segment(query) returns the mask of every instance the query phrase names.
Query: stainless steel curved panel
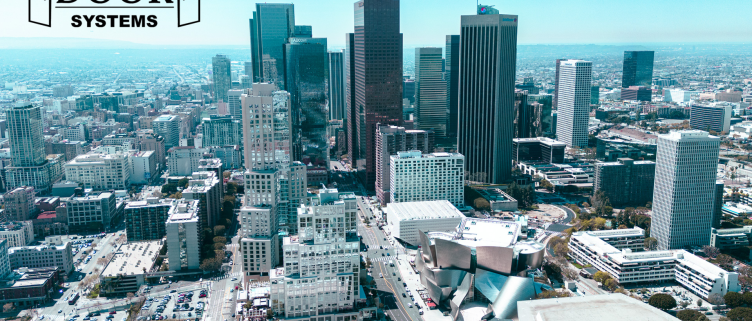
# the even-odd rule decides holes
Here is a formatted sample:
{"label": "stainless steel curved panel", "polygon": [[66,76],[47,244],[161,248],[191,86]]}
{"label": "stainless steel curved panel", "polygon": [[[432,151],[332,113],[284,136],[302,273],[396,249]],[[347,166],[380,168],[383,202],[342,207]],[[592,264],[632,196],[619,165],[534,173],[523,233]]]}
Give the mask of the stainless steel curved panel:
{"label": "stainless steel curved panel", "polygon": [[458,269],[468,271],[471,269],[471,250],[470,248],[452,241],[440,239],[434,239],[437,257],[436,258],[437,266],[442,269]]}
{"label": "stainless steel curved panel", "polygon": [[477,268],[486,270],[497,273],[506,274],[513,274],[514,251],[513,248],[492,246],[478,246],[476,250]]}
{"label": "stainless steel curved panel", "polygon": [[526,242],[521,242],[516,245],[514,249],[518,251],[517,270],[524,270],[528,267],[535,269],[540,268],[543,262],[545,248],[543,244],[535,241],[524,241]]}
{"label": "stainless steel curved panel", "polygon": [[434,265],[434,260],[431,252],[431,248],[430,241],[427,235],[422,231],[418,230],[419,234],[420,241],[421,247],[421,252],[423,256],[425,259],[425,263],[430,265]]}
{"label": "stainless steel curved panel", "polygon": [[453,270],[443,269],[441,270],[436,270],[433,272],[434,276],[434,280],[438,286],[443,287],[449,287],[456,288],[464,278],[467,272],[462,270]]}
{"label": "stainless steel curved panel", "polygon": [[511,319],[517,316],[517,302],[523,300],[529,300],[534,298],[536,294],[534,282],[532,278],[524,277],[518,277],[512,276],[507,279],[497,297],[493,299],[492,308],[496,319]]}
{"label": "stainless steel curved panel", "polygon": [[452,318],[456,321],[459,315],[461,305],[467,296],[470,291],[471,282],[472,274],[466,273],[461,283],[457,288],[453,297],[450,302],[451,312]]}

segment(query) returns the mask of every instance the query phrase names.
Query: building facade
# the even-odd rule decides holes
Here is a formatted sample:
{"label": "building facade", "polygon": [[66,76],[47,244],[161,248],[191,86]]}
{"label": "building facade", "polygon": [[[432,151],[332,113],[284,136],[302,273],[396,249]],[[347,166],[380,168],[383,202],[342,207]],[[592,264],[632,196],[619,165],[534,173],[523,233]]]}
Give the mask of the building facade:
{"label": "building facade", "polygon": [[690,246],[701,246],[710,244],[710,231],[712,224],[713,199],[715,194],[720,139],[705,132],[696,130],[673,132],[667,135],[659,136],[656,163],[651,233],[658,241],[658,248],[662,250],[678,249]]}
{"label": "building facade", "polygon": [[60,236],[54,236],[52,237],[47,237],[43,243],[39,245],[33,246],[14,247],[8,249],[8,256],[12,269],[27,268],[37,268],[56,267],[61,270],[65,274],[70,275],[74,268],[73,263],[72,246],[70,242],[63,242]]}
{"label": "building facade", "polygon": [[418,120],[418,124],[417,129],[424,130],[432,130],[437,135],[445,138],[447,130],[446,128],[447,122],[447,85],[442,71],[443,67],[442,48],[424,47],[415,49],[415,110]]}
{"label": "building facade", "polygon": [[127,190],[131,183],[131,164],[129,155],[122,152],[108,154],[92,153],[81,155],[64,165],[66,180],[78,182],[86,188],[91,188],[97,190]]}
{"label": "building facade", "polygon": [[459,86],[458,82],[459,78],[459,62],[460,52],[459,54],[460,39],[460,35],[446,35],[445,62],[445,78],[447,86],[447,91],[446,89],[448,114],[446,129],[447,127],[447,132],[446,136],[450,138],[457,138],[458,108],[458,90]]}
{"label": "building facade", "polygon": [[199,202],[198,207],[198,214],[201,222],[200,231],[207,227],[212,228],[220,223],[220,219],[224,194],[223,193],[221,184],[223,184],[222,179],[213,172],[207,171],[202,171],[193,173],[189,180],[188,185],[182,192],[183,198],[187,200],[195,200]]}
{"label": "building facade", "polygon": [[329,119],[332,120],[338,119],[339,120],[345,119],[346,114],[345,109],[346,90],[345,85],[345,54],[344,49],[340,51],[328,51],[328,58],[329,69],[328,90],[329,112]]}
{"label": "building facade", "polygon": [[388,224],[392,226],[393,236],[411,245],[416,246],[420,244],[419,230],[425,233],[430,232],[453,232],[465,216],[456,207],[446,200],[394,203],[389,204],[385,209]]}
{"label": "building facade", "polygon": [[199,269],[202,240],[202,232],[199,213],[199,201],[196,200],[192,201],[179,201],[176,205],[172,207],[168,214],[168,218],[165,223],[167,248],[169,267],[170,271],[193,270]]}
{"label": "building facade", "polygon": [[161,115],[152,121],[153,132],[159,136],[164,137],[165,141],[165,148],[168,149],[173,147],[180,146],[180,117],[176,115]]}
{"label": "building facade", "polygon": [[390,189],[391,203],[412,202],[439,200],[447,200],[455,206],[464,208],[464,194],[465,156],[455,153],[441,153],[423,154],[419,151],[411,151],[407,152],[400,152],[390,157]]}
{"label": "building facade", "polygon": [[389,157],[398,153],[406,151],[417,150],[427,154],[432,153],[434,149],[434,133],[430,130],[426,131],[422,130],[407,130],[403,127],[399,127],[390,125],[384,126],[379,125],[377,129],[376,140],[376,195],[383,206],[390,202],[390,192],[389,194],[390,182]]}
{"label": "building facade", "polygon": [[611,204],[619,206],[628,204],[630,205],[643,206],[652,201],[656,162],[648,161],[635,161],[629,158],[619,158],[617,162],[595,163],[595,178],[593,186],[595,192],[602,191],[608,198]]}
{"label": "building facade", "polygon": [[231,64],[230,58],[224,55],[218,55],[212,58],[212,77],[214,88],[214,97],[215,101],[219,101],[228,102],[228,92],[231,88],[232,77]]}
{"label": "building facade", "polygon": [[49,192],[53,179],[50,170],[50,165],[46,159],[43,131],[43,124],[41,108],[28,104],[20,103],[16,106],[6,110],[6,120],[11,153],[11,166],[6,168],[6,187],[9,191],[14,188],[25,186],[31,186],[41,193]]}
{"label": "building facade", "polygon": [[[481,15],[465,15],[461,17],[458,104],[458,152],[466,157],[467,164],[465,169],[468,173],[467,180],[488,183],[501,183],[511,176],[512,162],[511,158],[514,112],[514,93],[516,62],[517,34],[517,15],[483,14]],[[484,99],[478,99],[487,93]],[[485,129],[479,132],[478,128]]]}
{"label": "building facade", "polygon": [[713,103],[709,104],[694,104],[691,106],[689,123],[691,128],[704,131],[713,131],[719,133],[729,133],[733,106],[730,104],[724,104]]}
{"label": "building facade", "polygon": [[627,89],[631,86],[643,86],[650,89],[652,83],[654,56],[654,51],[625,51],[623,64],[622,87]]}
{"label": "building facade", "polygon": [[4,219],[10,221],[24,221],[35,218],[35,215],[37,211],[35,205],[35,188],[28,186],[26,187],[20,187],[13,189],[9,189],[9,191],[3,195],[3,199]]}
{"label": "building facade", "polygon": [[536,138],[517,138],[513,139],[512,149],[513,159],[514,163],[525,162],[532,162],[555,163],[559,164],[564,163],[564,159],[566,144],[549,138],[541,137]]}
{"label": "building facade", "polygon": [[169,199],[148,198],[145,200],[127,202],[124,211],[126,226],[126,233],[128,242],[135,242],[151,240],[158,240],[162,238],[166,235],[165,222],[169,216],[170,211],[174,204],[175,200]]}
{"label": "building facade", "polygon": [[119,224],[123,216],[119,207],[114,193],[105,192],[77,197],[71,197],[65,203],[67,210],[68,224],[69,228],[90,229],[94,230],[102,228],[108,230],[112,226]]}
{"label": "building facade", "polygon": [[7,221],[5,222],[0,222],[0,239],[5,239],[9,247],[18,247],[25,246],[32,243],[34,240],[34,227],[32,221]]}
{"label": "building facade", "polygon": [[570,147],[587,147],[588,133],[588,125],[590,109],[590,94],[592,75],[592,63],[588,61],[576,60],[561,60],[559,68],[559,76],[557,79],[559,94],[558,101],[556,133],[559,141],[566,143]]}
{"label": "building facade", "polygon": [[294,4],[257,3],[253,18],[249,20],[250,29],[251,55],[253,66],[253,83],[276,83],[280,88],[284,88],[284,57],[283,48],[289,37],[294,36],[295,26]]}
{"label": "building facade", "polygon": [[[242,145],[242,125],[241,118],[239,118],[224,116],[211,115],[210,118],[204,118],[202,122],[202,131],[203,135],[202,146],[217,146]],[[242,111],[239,107],[238,111]]]}

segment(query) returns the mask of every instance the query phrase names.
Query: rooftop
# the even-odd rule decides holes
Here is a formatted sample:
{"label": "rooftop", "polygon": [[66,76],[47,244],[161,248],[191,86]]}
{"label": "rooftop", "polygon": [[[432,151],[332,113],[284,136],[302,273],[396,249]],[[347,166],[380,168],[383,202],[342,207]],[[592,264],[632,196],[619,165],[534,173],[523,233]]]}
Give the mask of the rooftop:
{"label": "rooftop", "polygon": [[129,275],[143,274],[145,268],[148,273],[152,268],[162,246],[160,239],[155,241],[128,243],[121,245],[117,250],[113,258],[104,270],[101,276],[108,277],[117,276],[118,274]]}
{"label": "rooftop", "polygon": [[440,200],[438,201],[410,202],[398,203],[389,203],[385,210],[396,217],[401,221],[410,220],[440,219],[447,218],[465,218],[465,215],[460,212],[456,207],[446,200]]}
{"label": "rooftop", "polygon": [[594,321],[598,320],[621,321],[647,320],[656,321],[670,321],[679,320],[671,315],[649,305],[621,294],[603,294],[605,295],[582,296],[536,300],[518,301],[517,306],[519,321]]}

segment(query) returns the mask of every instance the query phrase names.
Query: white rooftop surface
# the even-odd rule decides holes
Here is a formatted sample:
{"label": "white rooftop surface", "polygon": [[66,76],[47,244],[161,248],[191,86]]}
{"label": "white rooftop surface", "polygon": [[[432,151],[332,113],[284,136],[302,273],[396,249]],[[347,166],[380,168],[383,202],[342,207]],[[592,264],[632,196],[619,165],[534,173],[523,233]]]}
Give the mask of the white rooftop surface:
{"label": "white rooftop surface", "polygon": [[431,219],[454,218],[465,218],[465,215],[463,214],[447,200],[441,200],[437,201],[412,202],[394,203],[388,204],[386,211],[392,214],[401,221],[410,220],[424,220]]}
{"label": "white rooftop surface", "polygon": [[467,246],[502,246],[506,247],[514,245],[516,242],[520,228],[519,224],[514,222],[497,220],[483,219],[465,218],[458,228],[462,235],[461,239],[456,242]]}
{"label": "white rooftop surface", "polygon": [[644,235],[644,230],[638,227],[634,227],[636,228],[628,229],[605,230],[597,231],[591,231],[585,232],[598,237],[616,237],[623,236]]}
{"label": "white rooftop surface", "polygon": [[159,240],[154,241],[128,243],[121,245],[116,252],[113,258],[102,273],[102,277],[117,276],[118,274],[131,275],[143,274],[144,267],[148,271],[152,268],[158,253],[161,247]]}
{"label": "white rooftop surface", "polygon": [[675,321],[679,320],[671,315],[649,305],[621,294],[606,294],[604,295],[582,296],[574,297],[519,301],[517,303],[519,321],[599,321],[603,320],[614,321],[635,321],[639,320],[662,321]]}

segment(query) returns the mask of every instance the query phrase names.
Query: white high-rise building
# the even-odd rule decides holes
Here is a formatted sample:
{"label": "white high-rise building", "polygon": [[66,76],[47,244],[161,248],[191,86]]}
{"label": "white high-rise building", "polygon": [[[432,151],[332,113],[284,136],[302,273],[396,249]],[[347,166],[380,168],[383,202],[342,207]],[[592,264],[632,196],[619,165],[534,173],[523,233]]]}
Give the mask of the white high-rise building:
{"label": "white high-rise building", "polygon": [[176,115],[161,115],[152,121],[152,126],[154,133],[159,135],[165,138],[165,147],[168,149],[172,147],[179,146],[180,138],[180,117]]}
{"label": "white high-rise building", "polygon": [[169,269],[173,271],[198,269],[200,265],[200,255],[202,234],[199,211],[200,209],[199,200],[191,201],[180,201],[170,209],[168,218],[165,224]]}
{"label": "white high-rise building", "polygon": [[464,207],[464,156],[456,153],[441,153],[423,154],[419,151],[410,151],[408,152],[400,152],[390,157],[390,181],[391,203],[414,202],[437,200],[447,200],[457,207]]}
{"label": "white high-rise building", "polygon": [[559,71],[557,82],[559,92],[556,131],[559,140],[565,143],[570,147],[586,147],[588,136],[588,124],[590,108],[591,85],[592,75],[592,63],[588,61],[578,60],[560,60]]}
{"label": "white high-rise building", "polygon": [[719,152],[720,139],[703,131],[695,130],[686,130],[659,136],[657,147],[651,235],[657,239],[659,250],[679,249],[689,246],[701,246],[710,244],[710,238]]}
{"label": "white high-rise building", "polygon": [[[350,193],[340,193],[335,189],[322,189],[319,194],[313,197],[310,205],[298,207],[298,236],[284,237],[283,248],[285,266],[271,271],[270,275],[271,287],[271,307],[275,314],[287,319],[299,318],[332,314],[349,318],[349,313],[353,314],[352,321],[357,315],[354,301],[360,297],[359,288],[360,254],[357,230],[356,201],[355,195]],[[244,254],[252,255],[251,251]]]}

